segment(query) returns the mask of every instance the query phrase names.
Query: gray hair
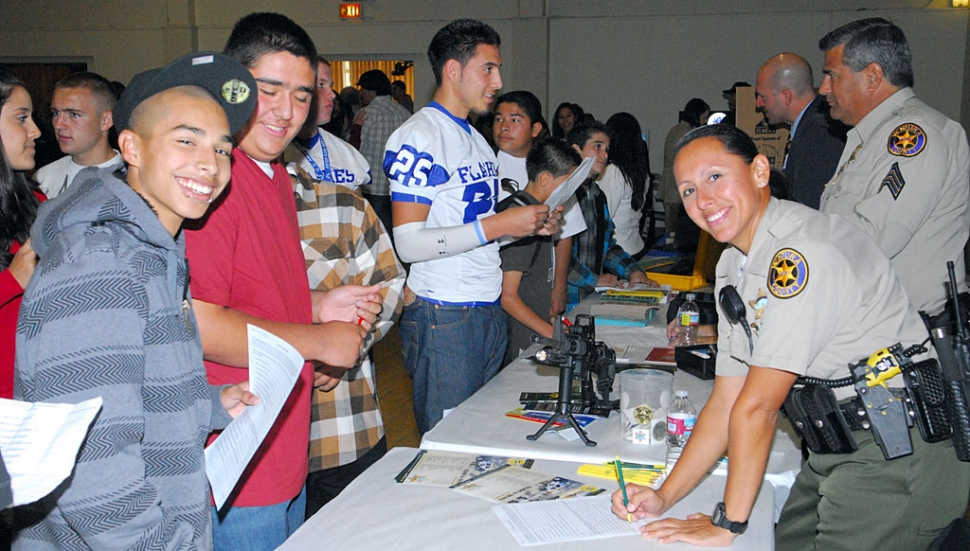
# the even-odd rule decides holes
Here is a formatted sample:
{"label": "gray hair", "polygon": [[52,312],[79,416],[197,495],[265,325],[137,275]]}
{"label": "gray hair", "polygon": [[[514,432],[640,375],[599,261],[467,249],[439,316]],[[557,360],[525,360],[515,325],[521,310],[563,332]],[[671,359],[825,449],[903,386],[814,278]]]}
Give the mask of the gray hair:
{"label": "gray hair", "polygon": [[872,63],[879,64],[888,81],[896,87],[911,87],[915,84],[912,66],[912,53],[903,31],[891,22],[883,18],[866,18],[849,23],[830,32],[819,41],[819,48],[824,52],[844,44],[843,63],[856,73]]}

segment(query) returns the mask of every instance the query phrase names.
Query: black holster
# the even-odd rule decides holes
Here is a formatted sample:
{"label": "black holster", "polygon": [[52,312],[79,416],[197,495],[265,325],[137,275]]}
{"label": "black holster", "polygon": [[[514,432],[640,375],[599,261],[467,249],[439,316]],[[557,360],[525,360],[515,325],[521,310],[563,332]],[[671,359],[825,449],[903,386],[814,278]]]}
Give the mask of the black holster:
{"label": "black holster", "polygon": [[[938,362],[933,358],[916,363],[909,363],[901,367],[906,387],[895,389],[881,387],[867,388],[860,377],[857,383],[857,396],[837,403],[831,387],[843,386],[849,383],[823,385],[808,381],[820,381],[812,378],[799,379],[790,391],[781,410],[810,451],[822,454],[844,454],[856,451],[858,446],[851,432],[858,430],[872,431],[887,460],[911,453],[909,429],[915,422],[925,442],[938,442],[949,438],[952,432],[949,416],[948,392]],[[871,408],[879,410],[877,423],[871,422],[868,412]]]}
{"label": "black holster", "polygon": [[946,440],[952,435],[952,430],[948,412],[947,399],[947,388],[938,362],[934,359],[928,359],[920,362],[902,366],[902,370],[907,392],[906,396],[908,408],[918,427],[923,440],[930,443]]}
{"label": "black holster", "polygon": [[793,428],[812,452],[822,454],[844,454],[856,451],[858,447],[849,427],[831,388],[813,383],[791,388],[781,409],[782,413],[788,418]]}
{"label": "black holster", "polygon": [[944,327],[931,330],[931,335],[940,360],[945,394],[945,409],[952,431],[954,449],[958,459],[962,461],[970,461],[970,412],[968,378],[965,372],[969,360],[966,356],[966,348],[962,346],[955,346]]}

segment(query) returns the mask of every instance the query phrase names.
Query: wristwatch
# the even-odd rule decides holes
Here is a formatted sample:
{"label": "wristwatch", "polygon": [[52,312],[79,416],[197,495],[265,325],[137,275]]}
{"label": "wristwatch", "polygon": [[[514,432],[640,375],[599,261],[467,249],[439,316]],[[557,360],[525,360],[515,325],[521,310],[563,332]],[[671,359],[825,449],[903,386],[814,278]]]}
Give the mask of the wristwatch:
{"label": "wristwatch", "polygon": [[719,502],[716,506],[712,514],[711,521],[713,525],[728,530],[734,534],[739,535],[743,534],[746,530],[748,525],[748,521],[742,522],[735,522],[727,519],[725,511],[725,506],[724,502]]}

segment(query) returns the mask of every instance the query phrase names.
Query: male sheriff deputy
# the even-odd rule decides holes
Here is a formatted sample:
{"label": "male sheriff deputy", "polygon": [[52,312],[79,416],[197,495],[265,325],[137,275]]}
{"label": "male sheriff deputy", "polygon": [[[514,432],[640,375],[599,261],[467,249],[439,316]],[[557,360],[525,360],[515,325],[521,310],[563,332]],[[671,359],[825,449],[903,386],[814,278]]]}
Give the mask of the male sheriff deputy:
{"label": "male sheriff deputy", "polygon": [[[946,261],[952,261],[961,269],[964,265],[964,247],[970,234],[970,148],[963,128],[915,97],[913,90],[912,54],[902,29],[883,18],[870,18],[849,23],[827,34],[818,45],[825,53],[824,78],[820,93],[826,96],[833,117],[854,128],[850,130],[837,172],[821,197],[820,211],[842,215],[863,229],[892,260],[892,265],[915,307],[930,314],[940,314],[948,297]],[[958,278],[959,291],[966,291],[965,278]]]}

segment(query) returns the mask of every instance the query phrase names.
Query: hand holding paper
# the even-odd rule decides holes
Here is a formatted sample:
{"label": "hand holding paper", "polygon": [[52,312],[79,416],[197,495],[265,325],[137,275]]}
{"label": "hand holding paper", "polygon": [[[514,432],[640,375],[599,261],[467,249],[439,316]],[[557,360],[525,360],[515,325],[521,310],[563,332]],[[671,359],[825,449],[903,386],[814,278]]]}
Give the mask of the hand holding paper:
{"label": "hand holding paper", "polygon": [[552,192],[545,202],[552,210],[561,206],[572,196],[579,187],[587,178],[594,163],[593,157],[586,157],[570,176],[558,187]]}
{"label": "hand holding paper", "polygon": [[225,387],[220,395],[222,405],[234,420],[249,406],[253,406],[259,403],[259,397],[249,391],[249,380]]}
{"label": "hand holding paper", "polygon": [[304,360],[298,352],[286,342],[270,333],[255,326],[248,325],[250,389],[259,396],[258,404],[246,407],[205,451],[207,473],[216,507],[221,509],[250,461],[273,425],[292,390],[304,365]]}

